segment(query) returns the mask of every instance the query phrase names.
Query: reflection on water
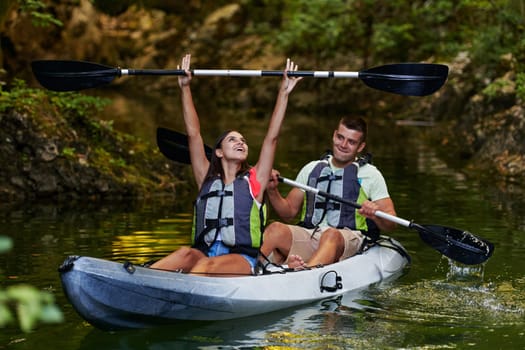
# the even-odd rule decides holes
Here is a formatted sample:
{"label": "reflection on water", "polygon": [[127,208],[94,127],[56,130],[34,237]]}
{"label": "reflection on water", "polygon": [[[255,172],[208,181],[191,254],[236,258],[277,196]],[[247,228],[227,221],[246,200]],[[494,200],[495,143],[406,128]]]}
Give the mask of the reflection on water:
{"label": "reflection on water", "polygon": [[133,263],[143,263],[150,260],[155,257],[160,257],[171,250],[173,250],[177,247],[191,245],[190,236],[192,225],[192,216],[188,213],[175,214],[173,218],[159,219],[151,230],[138,230],[122,235],[116,236],[112,242],[111,259],[124,260],[133,257]]}

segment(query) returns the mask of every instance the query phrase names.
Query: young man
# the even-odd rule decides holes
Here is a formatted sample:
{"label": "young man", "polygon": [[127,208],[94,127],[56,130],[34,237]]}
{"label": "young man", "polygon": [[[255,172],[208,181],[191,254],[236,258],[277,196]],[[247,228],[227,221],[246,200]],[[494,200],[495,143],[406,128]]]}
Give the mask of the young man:
{"label": "young man", "polygon": [[286,197],[282,196],[277,188],[279,173],[272,170],[272,177],[267,188],[267,192],[270,203],[281,219],[291,221],[302,209],[301,222],[295,226],[278,222],[274,222],[267,227],[264,234],[264,243],[260,251],[266,256],[273,253],[272,258],[275,263],[288,263],[289,267],[309,267],[330,264],[354,255],[359,251],[365,235],[375,237],[379,236],[379,231],[392,231],[396,224],[375,216],[375,211],[380,210],[392,215],[396,215],[393,202],[389,195],[386,183],[380,171],[374,166],[357,158],[366,146],[367,124],[362,118],[343,117],[333,135],[332,155],[305,165],[298,174],[296,181],[360,203],[362,207],[358,210],[350,206],[327,200],[321,196],[316,196],[294,187]]}

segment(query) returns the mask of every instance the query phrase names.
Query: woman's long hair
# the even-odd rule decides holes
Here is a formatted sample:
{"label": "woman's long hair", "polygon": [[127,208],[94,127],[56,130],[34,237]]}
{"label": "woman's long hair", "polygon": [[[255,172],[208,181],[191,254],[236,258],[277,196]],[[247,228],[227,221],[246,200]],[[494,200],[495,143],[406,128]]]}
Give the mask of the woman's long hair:
{"label": "woman's long hair", "polygon": [[[211,156],[210,163],[205,179],[206,181],[220,175],[220,179],[224,179],[224,170],[222,166],[221,159],[217,156],[215,151],[222,148],[222,142],[230,132],[236,131],[234,130],[227,130],[220,135],[217,139],[214,145]],[[249,170],[250,167],[246,159],[241,165],[240,169],[237,173],[237,176]]]}

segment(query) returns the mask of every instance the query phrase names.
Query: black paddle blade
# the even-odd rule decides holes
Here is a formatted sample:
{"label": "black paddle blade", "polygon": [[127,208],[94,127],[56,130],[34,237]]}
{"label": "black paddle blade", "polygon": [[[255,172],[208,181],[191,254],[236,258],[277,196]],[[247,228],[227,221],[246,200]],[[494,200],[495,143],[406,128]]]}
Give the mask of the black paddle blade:
{"label": "black paddle blade", "polygon": [[451,259],[467,265],[476,265],[484,262],[493,254],[494,248],[493,244],[472,234],[470,232],[448,227],[436,225],[421,225],[413,224],[413,228],[417,229],[422,240],[446,256]]}
{"label": "black paddle blade", "polygon": [[[191,164],[187,135],[176,131],[160,127],[157,130],[157,144],[162,154],[169,159],[184,164]],[[211,154],[212,150],[209,146],[205,145],[206,158],[211,159]]]}
{"label": "black paddle blade", "polygon": [[32,67],[33,73],[40,84],[49,90],[62,92],[67,91],[77,91],[107,84],[113,81],[115,77],[120,76],[120,69],[106,66],[89,62],[80,61],[58,60],[38,60],[32,62]]}
{"label": "black paddle blade", "polygon": [[397,94],[412,96],[424,96],[432,94],[443,86],[448,76],[448,68],[446,65],[421,63],[400,63],[380,66],[359,72],[359,77],[367,86],[377,89]]}

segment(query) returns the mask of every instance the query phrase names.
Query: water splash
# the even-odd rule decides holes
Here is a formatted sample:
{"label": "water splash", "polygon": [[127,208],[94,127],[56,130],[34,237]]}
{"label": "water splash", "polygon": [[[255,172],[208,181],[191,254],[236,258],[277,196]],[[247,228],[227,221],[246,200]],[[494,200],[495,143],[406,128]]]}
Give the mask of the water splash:
{"label": "water splash", "polygon": [[525,308],[525,284],[523,280],[488,282],[484,281],[484,265],[472,266],[459,265],[449,260],[449,269],[445,280],[424,280],[407,285],[398,285],[391,288],[382,290],[378,289],[371,290],[369,294],[375,302],[374,312],[381,310],[382,317],[389,319],[394,318],[398,320],[407,322],[414,321],[422,322],[436,326],[461,327],[466,323],[473,327],[484,327],[488,325],[499,325],[497,326],[524,324]]}

